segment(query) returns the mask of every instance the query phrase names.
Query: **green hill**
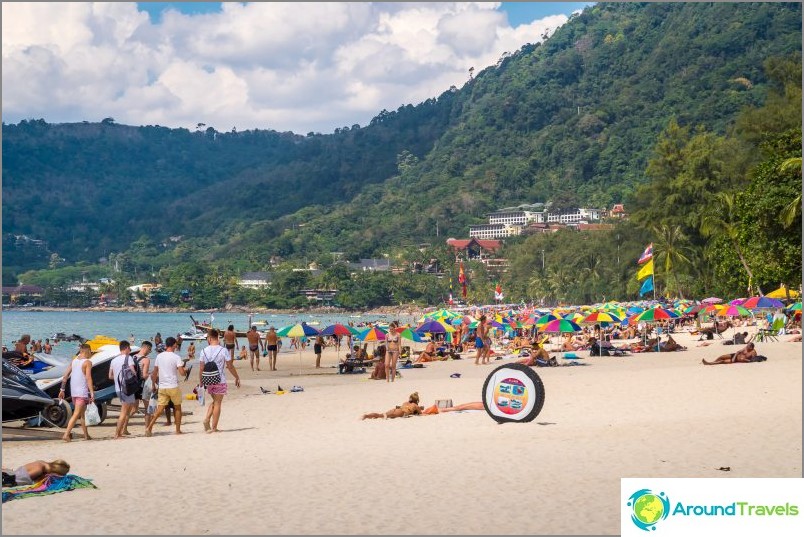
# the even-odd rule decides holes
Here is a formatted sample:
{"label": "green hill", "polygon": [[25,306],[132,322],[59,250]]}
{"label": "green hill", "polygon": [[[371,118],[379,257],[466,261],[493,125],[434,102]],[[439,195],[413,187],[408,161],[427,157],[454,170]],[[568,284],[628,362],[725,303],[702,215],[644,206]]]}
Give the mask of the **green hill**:
{"label": "green hill", "polygon": [[[338,129],[335,133],[300,135],[270,131],[231,132],[122,126],[113,123],[50,125],[41,120],[3,126],[3,232],[46,240],[49,249],[33,250],[3,236],[4,273],[45,266],[52,251],[72,262],[95,262],[101,256],[121,251],[154,267],[202,259],[254,270],[265,268],[271,255],[308,260],[329,251],[344,251],[352,259],[422,242],[443,243],[446,236],[465,237],[468,224],[483,222],[485,212],[507,205],[552,199],[606,206],[626,200],[647,179],[645,171],[658,137],[670,121],[723,134],[742,109],[764,103],[769,87],[763,64],[768,58],[788,56],[801,50],[801,4],[779,3],[602,3],[574,17],[541,45],[528,45],[481,72],[467,84],[417,105],[379,114],[368,126]],[[158,245],[172,235],[183,235],[178,247]]]}

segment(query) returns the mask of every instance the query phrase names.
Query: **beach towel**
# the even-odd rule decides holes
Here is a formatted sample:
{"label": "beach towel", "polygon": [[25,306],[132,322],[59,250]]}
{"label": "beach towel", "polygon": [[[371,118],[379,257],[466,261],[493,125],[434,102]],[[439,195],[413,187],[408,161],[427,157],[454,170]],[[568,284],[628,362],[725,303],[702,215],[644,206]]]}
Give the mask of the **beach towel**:
{"label": "beach towel", "polygon": [[71,474],[63,476],[55,474],[48,474],[35,484],[6,488],[2,489],[2,503],[16,499],[20,499],[29,497],[49,495],[61,492],[84,488],[97,488],[90,480]]}

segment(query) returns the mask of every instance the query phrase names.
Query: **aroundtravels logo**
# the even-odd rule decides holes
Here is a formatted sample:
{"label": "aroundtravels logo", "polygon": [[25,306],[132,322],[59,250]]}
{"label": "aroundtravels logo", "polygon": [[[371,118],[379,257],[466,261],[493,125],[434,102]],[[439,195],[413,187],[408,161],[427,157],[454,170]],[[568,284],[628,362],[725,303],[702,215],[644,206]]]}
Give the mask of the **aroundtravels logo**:
{"label": "aroundtravels logo", "polygon": [[631,509],[631,520],[637,527],[645,531],[656,530],[655,524],[660,521],[666,519],[670,511],[670,504],[669,499],[664,492],[656,494],[649,489],[641,489],[630,496],[627,504]]}

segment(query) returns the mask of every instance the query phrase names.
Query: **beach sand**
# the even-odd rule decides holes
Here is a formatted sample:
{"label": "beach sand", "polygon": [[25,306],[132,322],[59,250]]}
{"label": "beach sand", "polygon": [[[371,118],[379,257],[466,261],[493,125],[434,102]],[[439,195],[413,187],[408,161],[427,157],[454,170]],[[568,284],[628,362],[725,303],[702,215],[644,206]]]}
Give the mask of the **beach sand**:
{"label": "beach sand", "polygon": [[[336,375],[334,368],[312,369],[312,352],[304,353],[304,376],[299,376],[299,353],[280,353],[279,372],[251,373],[247,362],[235,362],[244,382],[225,399],[219,434],[204,434],[198,402],[186,400],[184,408],[193,412],[185,421],[183,437],[172,436],[172,429],[158,424],[154,438],[144,438],[142,417],[133,418],[131,439],[83,441],[78,431],[73,442],[16,440],[2,442],[3,466],[16,466],[35,459],[63,458],[71,464],[73,473],[93,479],[98,488],[10,502],[3,506],[2,521],[5,534],[205,534],[355,534],[617,534],[620,530],[620,477],[802,477],[802,344],[784,341],[758,344],[758,352],[768,357],[768,362],[705,367],[700,361],[739,349],[719,344],[698,348],[693,337],[681,334],[675,338],[690,349],[684,352],[584,358],[586,366],[537,368],[546,388],[546,405],[533,423],[498,425],[481,410],[393,420],[359,420],[363,412],[386,412],[418,390],[425,407],[444,397],[459,403],[478,401],[485,376],[504,360],[476,367],[473,359],[428,364],[425,369],[406,369],[395,383],[365,380],[368,375]],[[276,390],[278,384],[287,389],[298,383],[305,392],[263,396],[258,386]],[[89,431],[97,438],[111,436],[112,418]],[[335,363],[335,352],[329,348],[323,357],[326,367]]]}

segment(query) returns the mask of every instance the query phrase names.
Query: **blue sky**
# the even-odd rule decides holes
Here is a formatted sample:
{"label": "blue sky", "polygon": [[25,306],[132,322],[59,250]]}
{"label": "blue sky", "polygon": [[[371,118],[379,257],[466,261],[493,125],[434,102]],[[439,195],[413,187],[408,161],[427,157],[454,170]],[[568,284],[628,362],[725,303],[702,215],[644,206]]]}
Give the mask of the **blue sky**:
{"label": "blue sky", "polygon": [[[509,22],[512,26],[517,26],[549,15],[562,14],[569,16],[573,11],[583,8],[593,2],[503,2],[500,9],[507,14]],[[171,7],[185,14],[197,14],[217,12],[221,10],[221,2],[138,2],[138,9],[148,12],[152,22],[158,22],[161,18],[161,13]]]}

